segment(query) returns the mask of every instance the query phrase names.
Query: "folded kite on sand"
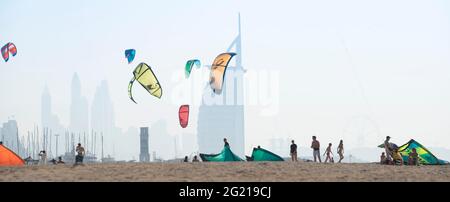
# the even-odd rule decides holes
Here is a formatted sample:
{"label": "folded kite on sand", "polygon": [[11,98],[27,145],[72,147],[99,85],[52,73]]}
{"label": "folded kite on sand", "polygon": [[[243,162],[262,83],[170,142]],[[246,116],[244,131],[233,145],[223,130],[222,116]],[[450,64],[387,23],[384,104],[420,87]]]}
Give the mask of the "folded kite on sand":
{"label": "folded kite on sand", "polygon": [[236,155],[231,151],[230,147],[226,146],[225,146],[221,152],[222,153],[216,154],[200,154],[202,161],[207,162],[219,162],[236,161],[244,161]]}
{"label": "folded kite on sand", "polygon": [[281,157],[269,151],[259,147],[257,148],[253,148],[252,156],[250,157],[246,157],[247,161],[283,161],[285,160]]}

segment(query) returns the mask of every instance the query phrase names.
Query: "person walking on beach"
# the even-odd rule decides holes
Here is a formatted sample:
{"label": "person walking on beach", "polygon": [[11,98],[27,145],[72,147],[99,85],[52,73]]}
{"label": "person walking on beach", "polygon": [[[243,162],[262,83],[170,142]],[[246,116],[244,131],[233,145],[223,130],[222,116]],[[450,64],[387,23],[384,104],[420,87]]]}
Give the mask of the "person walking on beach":
{"label": "person walking on beach", "polygon": [[311,149],[312,147],[313,151],[314,162],[318,162],[316,160],[318,157],[318,159],[321,164],[320,151],[320,143],[317,139],[316,136],[312,136],[313,141],[312,142]]}
{"label": "person walking on beach", "polygon": [[333,163],[332,156],[331,158],[332,151],[331,149],[332,143],[329,143],[329,145],[326,150],[324,154],[324,157],[326,154],[326,156],[325,162],[326,164],[329,159],[331,163]]}
{"label": "person walking on beach", "polygon": [[81,143],[78,143],[78,146],[76,148],[77,156],[76,154],[75,164],[83,164],[83,159],[85,154],[85,150],[84,147],[81,146]]}
{"label": "person walking on beach", "polygon": [[228,143],[226,138],[224,138],[224,146],[226,147],[230,147],[229,143]]}
{"label": "person walking on beach", "polygon": [[338,163],[342,163],[341,162],[344,158],[344,151],[343,140],[340,140],[340,142],[337,149],[337,153],[338,153],[340,158],[338,162]]}
{"label": "person walking on beach", "polygon": [[298,161],[297,158],[297,146],[294,142],[294,140],[292,140],[292,144],[290,146],[290,150],[291,158],[293,162],[297,162]]}
{"label": "person walking on beach", "polygon": [[391,161],[392,160],[391,158],[392,154],[391,150],[392,150],[390,142],[389,144],[390,136],[387,136],[384,142],[384,146],[385,150],[386,158],[387,161]]}

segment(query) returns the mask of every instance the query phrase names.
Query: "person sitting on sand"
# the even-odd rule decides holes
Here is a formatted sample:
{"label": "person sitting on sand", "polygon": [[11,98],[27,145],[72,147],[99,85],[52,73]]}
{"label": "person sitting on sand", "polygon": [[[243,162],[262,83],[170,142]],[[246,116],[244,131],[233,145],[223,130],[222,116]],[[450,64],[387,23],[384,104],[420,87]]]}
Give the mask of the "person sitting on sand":
{"label": "person sitting on sand", "polygon": [[337,153],[338,153],[340,158],[338,162],[338,163],[342,163],[341,162],[344,158],[344,151],[343,140],[340,140],[340,141],[339,145],[337,149]]}
{"label": "person sitting on sand", "polygon": [[55,165],[57,164],[57,162],[54,158],[51,160],[49,161]]}
{"label": "person sitting on sand", "polygon": [[332,151],[331,149],[332,143],[329,143],[329,145],[326,150],[324,154],[323,153],[324,157],[326,155],[325,163],[327,163],[328,160],[330,160],[331,164],[332,163],[334,162],[331,162],[332,160],[332,156],[331,158]]}
{"label": "person sitting on sand", "polygon": [[193,162],[199,162],[199,161],[196,155],[193,157],[192,163]]}
{"label": "person sitting on sand", "polygon": [[185,162],[190,162],[188,160],[188,156],[185,156],[184,160],[182,161]]}
{"label": "person sitting on sand", "polygon": [[382,152],[381,156],[380,157],[380,164],[389,164],[385,161],[387,160],[386,157],[385,152]]}
{"label": "person sitting on sand", "polygon": [[224,146],[226,147],[230,147],[229,143],[228,143],[226,138],[224,138]]}
{"label": "person sitting on sand", "polygon": [[29,156],[23,160],[25,161],[27,165],[32,164],[33,160],[31,156]]}
{"label": "person sitting on sand", "polygon": [[85,153],[84,147],[81,146],[81,143],[78,143],[78,146],[76,148],[77,155],[76,156],[75,164],[83,164],[83,160]]}
{"label": "person sitting on sand", "polygon": [[314,162],[316,162],[316,158],[318,158],[320,163],[321,163],[320,152],[320,143],[317,139],[316,136],[312,136],[313,141],[312,142],[311,149],[312,147],[313,151]]}
{"label": "person sitting on sand", "polygon": [[291,158],[293,162],[297,162],[298,161],[297,158],[297,146],[294,142],[294,140],[292,140],[292,144],[290,146],[290,152]]}
{"label": "person sitting on sand", "polygon": [[398,164],[402,165],[404,164],[403,159],[399,151],[398,152],[398,148],[395,148],[393,151],[392,156],[394,165]]}
{"label": "person sitting on sand", "polygon": [[62,157],[61,156],[59,157],[58,158],[57,164],[66,164],[64,163],[66,162],[62,161]]}
{"label": "person sitting on sand", "polygon": [[418,158],[418,154],[416,150],[416,148],[413,148],[411,153],[409,154],[408,161],[408,165],[419,165]]}

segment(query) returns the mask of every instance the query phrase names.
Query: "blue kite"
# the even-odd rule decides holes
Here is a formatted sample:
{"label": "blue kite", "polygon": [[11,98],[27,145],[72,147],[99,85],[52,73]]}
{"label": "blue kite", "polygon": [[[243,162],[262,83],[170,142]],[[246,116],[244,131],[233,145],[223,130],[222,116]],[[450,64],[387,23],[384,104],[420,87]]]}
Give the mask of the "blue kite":
{"label": "blue kite", "polygon": [[135,49],[129,49],[125,50],[125,56],[127,59],[129,64],[134,60],[136,52]]}

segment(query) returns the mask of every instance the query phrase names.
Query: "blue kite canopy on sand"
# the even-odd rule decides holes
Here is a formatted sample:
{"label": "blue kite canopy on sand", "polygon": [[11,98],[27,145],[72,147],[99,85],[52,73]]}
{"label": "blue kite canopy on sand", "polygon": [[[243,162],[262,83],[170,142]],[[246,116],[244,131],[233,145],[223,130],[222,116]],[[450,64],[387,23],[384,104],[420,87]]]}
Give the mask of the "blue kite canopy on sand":
{"label": "blue kite canopy on sand", "polygon": [[129,63],[130,63],[134,60],[136,52],[135,49],[129,49],[125,50],[125,57],[127,58],[128,62]]}
{"label": "blue kite canopy on sand", "polygon": [[232,152],[229,146],[224,146],[223,150],[218,154],[202,154],[201,152],[200,156],[203,162],[219,162],[238,161],[245,161],[243,160]]}

